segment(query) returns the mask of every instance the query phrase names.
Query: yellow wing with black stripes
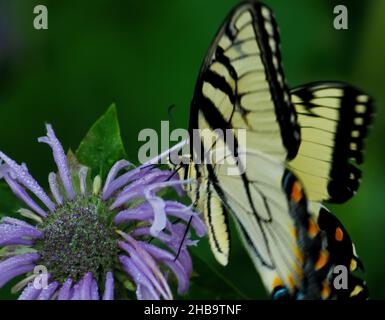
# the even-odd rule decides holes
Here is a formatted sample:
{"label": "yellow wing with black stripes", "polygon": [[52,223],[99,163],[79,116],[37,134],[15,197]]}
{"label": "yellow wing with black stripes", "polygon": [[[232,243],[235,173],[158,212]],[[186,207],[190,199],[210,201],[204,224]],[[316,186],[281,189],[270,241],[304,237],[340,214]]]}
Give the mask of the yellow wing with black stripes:
{"label": "yellow wing with black stripes", "polygon": [[[194,157],[189,169],[200,185],[192,197],[197,207],[204,215],[208,226],[211,248],[220,263],[227,264],[229,251],[229,231],[226,212],[231,213],[247,249],[270,293],[283,286],[291,296],[300,291],[308,298],[317,298],[320,293],[320,278],[314,275],[314,266],[318,258],[322,236],[307,211],[306,199],[299,181],[290,173],[290,184],[283,184],[284,177],[289,175],[284,166],[285,162],[296,155],[300,141],[300,134],[295,111],[291,102],[282,67],[278,29],[271,10],[261,3],[249,1],[240,4],[232,11],[218,32],[209,50],[200,72],[191,107],[189,128],[190,132],[191,153]],[[203,163],[212,149],[226,149],[226,160],[238,163],[238,174],[229,174],[229,168],[217,158],[209,164]],[[217,129],[230,131],[232,136],[225,138],[216,133]],[[200,129],[197,142],[194,129]],[[246,140],[241,137],[242,130],[246,132]],[[244,159],[238,160],[242,153]]]}
{"label": "yellow wing with black stripes", "polygon": [[[300,140],[299,129],[282,68],[279,35],[276,22],[270,9],[261,3],[250,1],[238,5],[227,18],[217,34],[207,54],[201,69],[196,86],[190,112],[190,136],[193,136],[191,130],[208,128],[213,129],[247,129],[247,145],[240,145],[239,148],[259,150],[281,161],[292,158],[296,155]],[[205,145],[206,150],[212,146]]]}
{"label": "yellow wing with black stripes", "polygon": [[301,128],[301,143],[297,154],[294,159],[289,162],[289,166],[303,182],[309,199],[313,201],[327,201],[335,203],[342,203],[352,197],[359,187],[361,175],[361,170],[354,164],[361,164],[363,160],[364,141],[372,121],[373,111],[373,102],[369,96],[357,89],[346,84],[335,82],[321,82],[302,86],[291,91],[291,98],[296,110],[299,124]]}
{"label": "yellow wing with black stripes", "polygon": [[[272,12],[267,6],[255,1],[245,1],[238,5],[227,18],[212,42],[200,71],[191,106],[189,128],[192,160],[185,173],[198,181],[198,185],[187,190],[195,206],[204,215],[209,232],[209,241],[214,255],[221,264],[227,264],[230,250],[230,239],[227,212],[231,214],[247,250],[269,292],[277,299],[285,296],[309,299],[327,298],[339,295],[330,292],[330,270],[338,261],[337,257],[342,251],[333,249],[333,239],[328,225],[320,228],[319,212],[309,211],[307,197],[316,202],[327,201],[342,202],[349,198],[358,188],[359,171],[350,161],[360,162],[362,157],[362,142],[371,119],[372,103],[368,96],[349,86],[336,83],[314,84],[288,91],[281,62],[280,43],[277,25]],[[238,174],[229,174],[229,167],[218,160],[225,160],[237,164]],[[212,157],[213,149],[226,150],[224,158]],[[354,292],[366,287],[362,286],[352,288]],[[218,131],[226,131],[226,135],[221,135]]]}

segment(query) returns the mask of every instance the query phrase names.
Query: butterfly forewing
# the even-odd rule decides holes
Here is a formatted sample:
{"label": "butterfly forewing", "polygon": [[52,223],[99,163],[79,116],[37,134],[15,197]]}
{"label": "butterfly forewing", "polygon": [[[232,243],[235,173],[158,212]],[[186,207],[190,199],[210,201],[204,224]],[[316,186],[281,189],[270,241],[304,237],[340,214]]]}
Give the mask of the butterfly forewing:
{"label": "butterfly forewing", "polygon": [[[291,103],[282,68],[278,30],[275,20],[270,9],[262,4],[249,2],[240,5],[231,13],[218,33],[209,50],[203,65],[198,79],[192,104],[190,118],[190,131],[202,127],[202,117],[211,129],[247,129],[247,145],[238,146],[249,149],[257,149],[282,161],[295,155],[299,144],[299,131],[296,121],[296,116]],[[204,150],[209,150],[212,145],[203,145]]]}

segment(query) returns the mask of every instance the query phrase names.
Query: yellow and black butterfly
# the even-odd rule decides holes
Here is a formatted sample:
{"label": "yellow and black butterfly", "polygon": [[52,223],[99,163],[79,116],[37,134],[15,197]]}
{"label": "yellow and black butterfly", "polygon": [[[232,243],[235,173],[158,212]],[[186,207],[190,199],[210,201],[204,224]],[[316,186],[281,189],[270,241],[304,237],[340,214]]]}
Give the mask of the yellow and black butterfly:
{"label": "yellow and black butterfly", "polygon": [[[286,84],[281,62],[280,45],[278,30],[272,11],[265,5],[255,1],[245,1],[234,8],[215,37],[203,63],[196,86],[191,106],[189,127],[191,148],[188,163],[179,172],[182,177],[195,179],[197,184],[188,185],[188,193],[196,209],[203,214],[208,227],[209,241],[215,257],[223,266],[228,263],[230,248],[229,226],[227,213],[231,213],[245,246],[269,292],[276,298],[290,297],[312,299],[356,296],[365,297],[367,293],[365,283],[350,273],[350,288],[343,294],[333,289],[333,266],[340,264],[349,267],[352,272],[360,265],[351,241],[342,225],[320,202],[325,201],[341,203],[350,198],[359,187],[360,171],[350,161],[362,162],[363,140],[371,121],[372,101],[368,96],[351,86],[335,82],[309,84],[290,91]],[[214,149],[227,150],[226,156],[212,160],[211,153]],[[231,164],[235,163],[237,172],[228,175]],[[230,136],[222,136],[218,130],[230,132]],[[246,140],[240,136],[241,129],[246,131]]]}

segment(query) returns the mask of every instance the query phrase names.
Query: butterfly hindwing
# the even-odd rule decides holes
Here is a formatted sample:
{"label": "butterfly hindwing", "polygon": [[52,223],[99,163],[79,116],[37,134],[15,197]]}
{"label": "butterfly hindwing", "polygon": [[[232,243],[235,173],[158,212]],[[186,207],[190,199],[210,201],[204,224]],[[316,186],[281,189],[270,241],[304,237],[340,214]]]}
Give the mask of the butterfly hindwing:
{"label": "butterfly hindwing", "polygon": [[352,197],[359,187],[361,175],[361,171],[353,162],[360,165],[363,161],[363,155],[364,141],[371,123],[373,114],[373,106],[372,99],[364,93],[346,84],[334,82],[327,83],[316,83],[303,86],[292,90],[291,97],[298,116],[298,122],[301,128],[301,143],[296,157],[288,165],[299,177],[305,185],[309,199],[313,201],[327,201],[335,203],[342,203]]}
{"label": "butterfly hindwing", "polygon": [[321,274],[314,268],[322,247],[322,235],[307,210],[307,203],[305,193],[299,180],[279,163],[270,157],[258,152],[247,151],[247,165],[245,174],[229,175],[227,164],[218,164],[211,169],[215,175],[214,187],[228,212],[231,212],[242,240],[253,262],[258,270],[267,289],[272,293],[279,287],[286,288],[288,295],[292,296],[299,292],[307,299],[319,298],[321,283],[327,273]]}
{"label": "butterfly hindwing", "polygon": [[[329,273],[323,284],[324,288],[322,298],[327,299],[368,299],[368,289],[365,282],[357,274],[364,269],[361,261],[357,255],[354,245],[349,234],[343,225],[328,209],[321,205],[316,203],[310,203],[310,210],[317,221],[319,227],[325,235],[327,242],[326,249],[328,253],[328,261],[331,265],[329,269]],[[334,283],[336,277],[341,271],[334,273],[335,266],[339,268],[344,267],[347,273],[345,281],[346,287],[341,288]]]}
{"label": "butterfly hindwing", "polygon": [[[204,220],[208,228],[208,238],[211,250],[219,263],[227,266],[230,252],[230,235],[228,219],[228,215],[220,198],[216,192],[211,181],[207,177],[204,172],[205,168],[201,166],[191,163],[188,165],[182,165],[176,166],[170,163],[171,168],[177,171],[181,180],[192,179],[197,182],[185,186],[185,189],[192,202],[194,209],[203,214]],[[190,161],[190,156],[184,156],[185,160],[187,157]]]}

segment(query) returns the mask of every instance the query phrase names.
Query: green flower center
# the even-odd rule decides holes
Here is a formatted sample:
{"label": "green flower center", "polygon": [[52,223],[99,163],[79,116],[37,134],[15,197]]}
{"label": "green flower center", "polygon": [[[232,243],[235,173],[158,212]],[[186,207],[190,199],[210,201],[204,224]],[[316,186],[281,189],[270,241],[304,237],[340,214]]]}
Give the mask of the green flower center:
{"label": "green flower center", "polygon": [[42,258],[41,264],[45,266],[55,280],[62,282],[69,278],[78,281],[88,272],[92,272],[94,276],[97,280],[101,280],[101,276],[111,269],[118,259],[117,236],[113,228],[112,219],[112,212],[107,211],[106,204],[96,197],[88,197],[84,198],[79,198],[74,201],[67,202],[48,217],[41,228],[44,233],[44,238],[39,241],[37,245]]}

